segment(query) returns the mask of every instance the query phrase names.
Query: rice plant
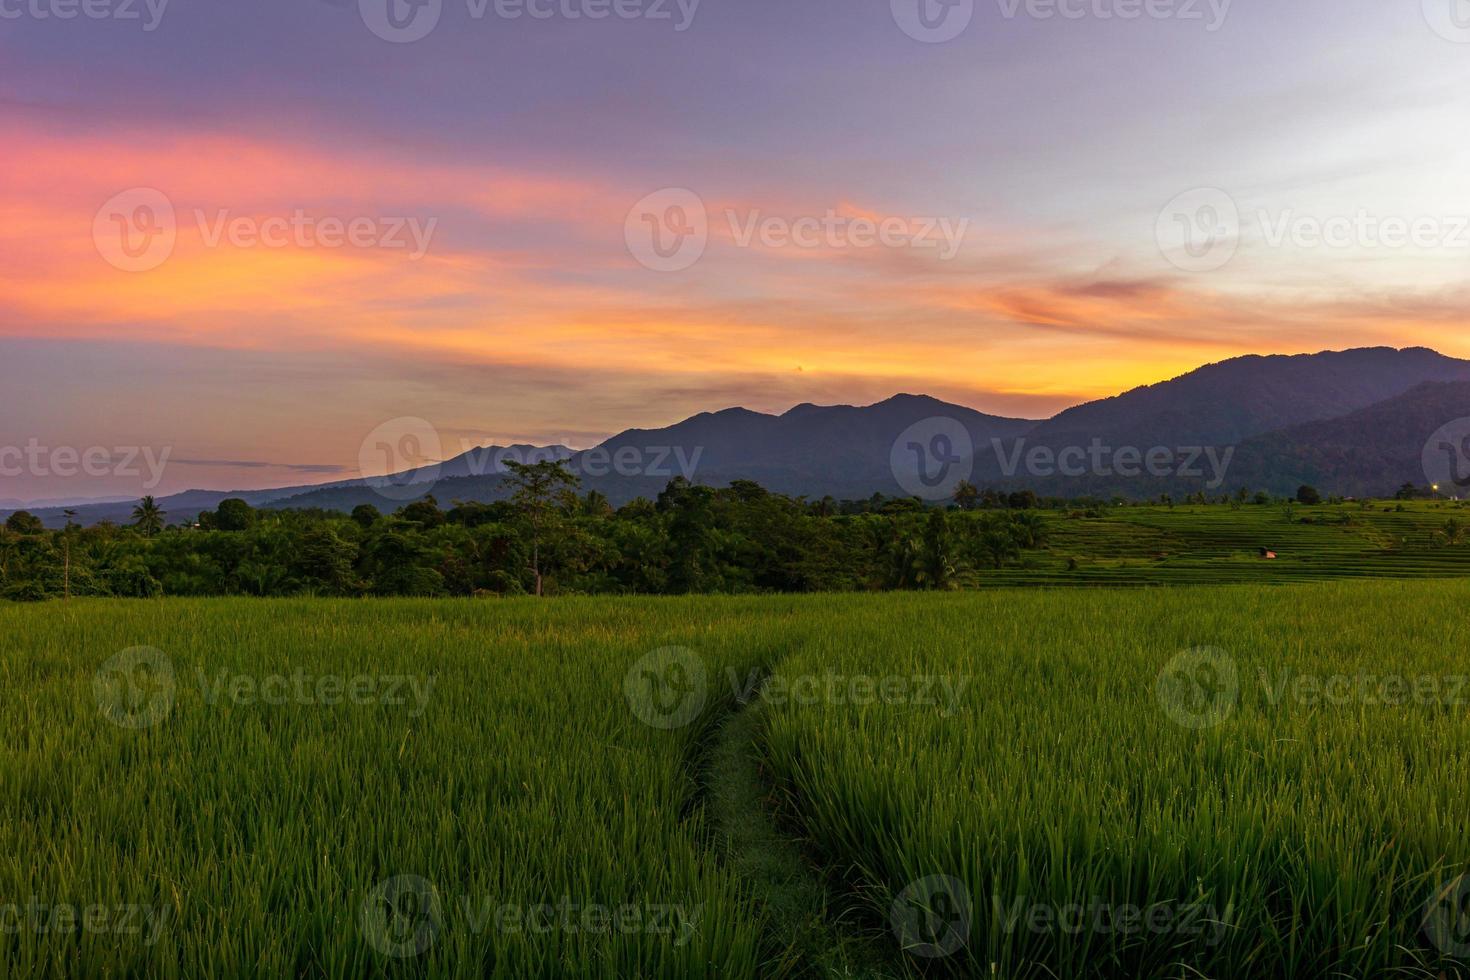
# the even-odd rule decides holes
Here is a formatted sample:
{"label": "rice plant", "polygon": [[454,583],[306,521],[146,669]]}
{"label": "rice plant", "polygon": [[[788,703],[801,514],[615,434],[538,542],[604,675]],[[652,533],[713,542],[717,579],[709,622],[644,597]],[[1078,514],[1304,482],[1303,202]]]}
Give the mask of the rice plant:
{"label": "rice plant", "polygon": [[769,759],[822,859],[861,897],[875,926],[895,925],[910,970],[985,977],[1274,977],[1465,976],[1470,942],[1464,910],[1470,881],[1470,700],[1466,582],[1082,593],[1006,592],[963,597],[881,598],[849,610],[842,629],[819,634],[778,673],[908,678],[943,674],[969,683],[958,707],[831,698],[767,706]]}

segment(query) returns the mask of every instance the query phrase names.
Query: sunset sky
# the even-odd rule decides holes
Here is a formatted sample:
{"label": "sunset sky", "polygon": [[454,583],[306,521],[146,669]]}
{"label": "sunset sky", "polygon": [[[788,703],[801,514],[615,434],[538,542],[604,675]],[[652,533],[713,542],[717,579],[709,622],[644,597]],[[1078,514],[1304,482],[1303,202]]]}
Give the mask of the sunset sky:
{"label": "sunset sky", "polygon": [[[382,0],[130,3],[139,19],[49,16],[62,0],[0,0],[0,446],[169,447],[172,461],[158,492],[276,486],[355,476],[364,436],[399,415],[429,419],[450,446],[528,441],[586,446],[628,426],[654,427],[731,404],[778,412],[804,401],[866,403],[918,391],[998,414],[1033,417],[1239,354],[1418,344],[1470,357],[1465,317],[1470,251],[1470,18],[1452,19],[1456,0],[1155,0],[1167,16],[1122,18],[1130,0],[1047,3],[981,0],[933,15],[971,17],[950,41],[917,40],[901,0],[620,0],[622,17],[604,0],[442,0],[438,23],[419,41],[383,39]],[[660,222],[692,194],[706,216],[708,244],[688,268],[659,272],[638,240],[645,198]],[[116,239],[144,202],[171,208],[172,251],[130,271]],[[0,478],[0,500],[133,493],[137,483],[28,473]],[[1179,206],[1200,226],[1235,228],[1215,207],[1221,196],[1238,210],[1238,245],[1203,257],[1170,247]],[[775,230],[807,218],[837,229],[807,245],[748,231],[769,218]],[[271,244],[250,237],[301,213],[313,226]],[[359,227],[362,241],[334,244],[321,219]],[[886,244],[861,241],[863,227],[905,229]],[[1311,229],[1335,222],[1348,238],[1324,244]],[[1393,241],[1383,223],[1415,226],[1414,242]]]}

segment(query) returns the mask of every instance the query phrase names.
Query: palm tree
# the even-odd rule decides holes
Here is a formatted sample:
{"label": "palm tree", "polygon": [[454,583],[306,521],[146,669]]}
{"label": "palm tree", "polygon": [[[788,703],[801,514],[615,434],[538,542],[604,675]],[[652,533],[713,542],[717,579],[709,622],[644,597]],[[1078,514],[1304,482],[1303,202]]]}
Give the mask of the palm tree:
{"label": "palm tree", "polygon": [[148,537],[152,537],[163,530],[165,513],[157,504],[154,497],[150,495],[142,498],[132,513],[135,528]]}
{"label": "palm tree", "polygon": [[921,574],[924,550],[922,541],[894,522],[889,536],[883,545],[883,551],[887,561],[884,586],[889,589],[904,590],[914,588]]}
{"label": "palm tree", "polygon": [[581,501],[582,512],[585,516],[596,517],[604,517],[609,516],[615,511],[608,499],[603,493],[596,490],[590,490]]}
{"label": "palm tree", "polygon": [[975,543],[978,555],[982,556],[992,562],[995,569],[1001,569],[1008,559],[1019,559],[1020,549],[1011,530],[999,522],[987,522]]}
{"label": "palm tree", "polygon": [[917,569],[916,583],[931,589],[950,589],[956,586],[955,578],[957,571],[953,553],[952,539],[944,509],[934,508],[930,514],[924,534],[922,551]]}

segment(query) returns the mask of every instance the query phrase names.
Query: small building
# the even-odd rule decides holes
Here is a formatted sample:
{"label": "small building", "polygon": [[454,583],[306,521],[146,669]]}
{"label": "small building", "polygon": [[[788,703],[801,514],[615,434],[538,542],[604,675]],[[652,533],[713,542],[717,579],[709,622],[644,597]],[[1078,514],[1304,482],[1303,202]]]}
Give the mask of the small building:
{"label": "small building", "polygon": [[1266,548],[1263,547],[1259,549],[1259,557],[1266,560],[1274,560],[1278,558],[1277,553]]}

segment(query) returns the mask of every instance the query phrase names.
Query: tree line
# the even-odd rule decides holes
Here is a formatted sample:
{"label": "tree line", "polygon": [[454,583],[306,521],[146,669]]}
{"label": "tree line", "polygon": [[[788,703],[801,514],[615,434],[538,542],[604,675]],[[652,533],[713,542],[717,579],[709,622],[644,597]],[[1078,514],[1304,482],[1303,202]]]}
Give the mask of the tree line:
{"label": "tree line", "polygon": [[777,494],[747,480],[716,489],[676,478],[653,500],[640,498],[617,509],[598,491],[580,493],[579,480],[558,462],[511,463],[506,481],[508,499],[491,503],[455,501],[446,509],[430,495],[388,513],[360,504],[350,515],[320,510],[260,510],[237,498],[175,524],[152,497],[139,502],[129,526],[106,523],[49,530],[24,510],[11,515],[0,530],[0,598],[30,601],[77,596],[423,596],[740,593],[963,588],[1046,544],[1047,530],[1036,494],[987,495],[963,489],[949,507],[931,507],[915,499],[875,497],[863,501],[809,500]]}

